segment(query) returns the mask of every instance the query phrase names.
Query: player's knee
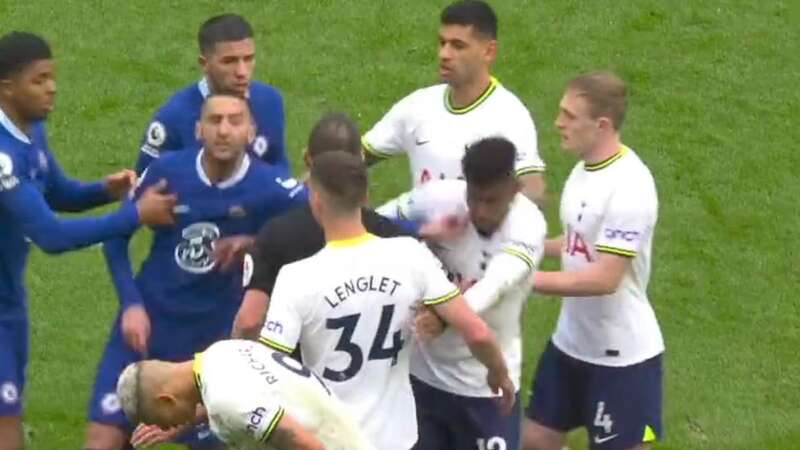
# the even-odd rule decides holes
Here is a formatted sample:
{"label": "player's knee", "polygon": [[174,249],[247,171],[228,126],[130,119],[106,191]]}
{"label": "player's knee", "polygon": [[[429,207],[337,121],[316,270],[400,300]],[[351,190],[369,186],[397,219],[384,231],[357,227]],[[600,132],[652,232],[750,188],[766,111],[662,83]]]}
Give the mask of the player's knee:
{"label": "player's knee", "polygon": [[564,433],[546,427],[530,419],[526,419],[523,424],[523,450],[562,450],[566,441]]}
{"label": "player's knee", "polygon": [[88,425],[86,436],[86,440],[84,448],[88,450],[125,450],[128,436],[125,432],[117,427],[93,422]]}

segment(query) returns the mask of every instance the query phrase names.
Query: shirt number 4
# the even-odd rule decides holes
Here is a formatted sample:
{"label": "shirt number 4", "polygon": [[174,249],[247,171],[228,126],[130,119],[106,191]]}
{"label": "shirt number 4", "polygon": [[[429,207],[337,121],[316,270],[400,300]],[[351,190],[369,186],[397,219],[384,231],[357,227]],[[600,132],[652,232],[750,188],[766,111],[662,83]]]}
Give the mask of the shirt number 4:
{"label": "shirt number 4", "polygon": [[[323,377],[331,381],[342,382],[353,378],[362,368],[364,360],[362,348],[351,340],[362,314],[353,314],[347,316],[326,319],[326,328],[331,330],[342,329],[340,338],[334,350],[345,352],[350,356],[350,364],[342,371],[333,370],[326,367],[323,372]],[[392,333],[392,343],[386,348],[385,344],[396,305],[392,304],[383,306],[377,331],[368,355],[368,360],[392,359],[391,365],[397,364],[397,357],[404,343],[400,329]]]}

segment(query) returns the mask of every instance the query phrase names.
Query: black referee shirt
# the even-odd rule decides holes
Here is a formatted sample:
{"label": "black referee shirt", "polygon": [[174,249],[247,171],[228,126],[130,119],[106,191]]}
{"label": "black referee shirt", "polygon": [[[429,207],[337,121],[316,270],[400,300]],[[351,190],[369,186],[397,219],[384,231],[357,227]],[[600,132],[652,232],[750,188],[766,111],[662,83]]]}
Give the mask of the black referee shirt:
{"label": "black referee shirt", "polygon": [[[325,244],[324,232],[313,216],[309,205],[304,205],[271,220],[261,228],[256,238],[251,254],[253,261],[253,274],[247,289],[256,289],[271,295],[280,269],[285,265],[311,256],[323,248]],[[371,209],[363,208],[362,213],[362,222],[368,232],[381,237],[409,236],[410,234],[398,225]]]}

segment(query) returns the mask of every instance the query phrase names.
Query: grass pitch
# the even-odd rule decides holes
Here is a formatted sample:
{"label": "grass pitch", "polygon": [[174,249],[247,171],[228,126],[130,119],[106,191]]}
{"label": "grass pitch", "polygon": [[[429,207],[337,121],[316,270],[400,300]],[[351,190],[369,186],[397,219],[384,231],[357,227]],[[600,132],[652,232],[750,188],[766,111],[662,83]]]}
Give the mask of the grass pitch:
{"label": "grass pitch", "polygon": [[[547,213],[552,233],[558,232],[557,196],[574,161],[560,151],[552,123],[565,80],[580,72],[598,68],[613,68],[631,83],[632,104],[624,131],[625,142],[637,150],[655,174],[661,204],[650,293],[667,340],[665,440],[660,449],[795,449],[800,438],[800,365],[795,354],[800,346],[797,253],[800,246],[796,213],[799,132],[793,127],[800,98],[796,84],[800,63],[797,2],[722,0],[708,2],[516,1],[493,1],[499,16],[501,54],[494,74],[529,105],[538,126],[540,151],[549,165],[547,177],[553,200]],[[24,29],[42,33],[53,45],[59,68],[59,98],[49,126],[51,145],[68,173],[90,180],[134,163],[142,133],[155,109],[178,89],[199,79],[195,34],[200,23],[211,15],[232,10],[248,17],[256,29],[259,52],[257,78],[279,86],[286,98],[290,154],[297,168],[309,127],[325,110],[346,110],[366,130],[396,101],[414,89],[436,82],[436,34],[443,1],[234,1],[222,6],[212,1],[0,1],[0,30]],[[118,305],[98,248],[55,257],[34,252],[28,277],[32,315],[32,354],[29,372],[27,417],[31,450],[81,447],[86,411],[95,368]],[[530,303],[525,320],[527,379],[555,322],[558,300],[538,299]],[[402,159],[380,165],[372,174],[374,203],[401,192],[408,184],[407,166]],[[146,234],[135,241],[137,259],[144,257]],[[571,437],[573,449],[586,446],[583,432]]]}

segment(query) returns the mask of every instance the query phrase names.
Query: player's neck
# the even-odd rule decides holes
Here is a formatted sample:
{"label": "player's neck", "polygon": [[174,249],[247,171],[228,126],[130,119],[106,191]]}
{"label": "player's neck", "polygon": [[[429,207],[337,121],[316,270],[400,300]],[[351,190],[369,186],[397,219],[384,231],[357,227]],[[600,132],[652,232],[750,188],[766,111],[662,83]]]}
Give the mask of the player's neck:
{"label": "player's neck", "polygon": [[232,177],[240,167],[244,158],[244,152],[239,158],[229,161],[224,161],[214,160],[208,152],[204,150],[201,160],[202,167],[208,179],[213,185],[224,181]]}
{"label": "player's neck", "polygon": [[614,136],[604,141],[589,151],[584,154],[582,159],[584,160],[585,164],[590,165],[601,163],[612,157],[619,152],[622,147],[622,144],[619,135],[614,135]]}
{"label": "player's neck", "polygon": [[195,382],[195,377],[193,368],[194,360],[190,360],[178,364],[174,368],[174,375],[173,379],[176,384],[173,388],[176,395],[189,401],[199,404],[202,400],[201,395]]}
{"label": "player's neck", "polygon": [[0,100],[0,108],[2,111],[15,126],[26,135],[30,136],[30,131],[31,123],[23,118],[22,115],[17,112],[16,109],[9,105],[4,101]]}
{"label": "player's neck", "polygon": [[480,98],[484,92],[488,89],[492,81],[491,73],[485,72],[469,82],[462,85],[456,86],[451,85],[451,89],[450,102],[452,107],[457,108],[463,108],[470,105]]}
{"label": "player's neck", "polygon": [[348,240],[362,236],[368,232],[363,225],[361,217],[360,209],[357,213],[351,216],[332,216],[324,218],[322,225],[326,241],[327,242]]}

